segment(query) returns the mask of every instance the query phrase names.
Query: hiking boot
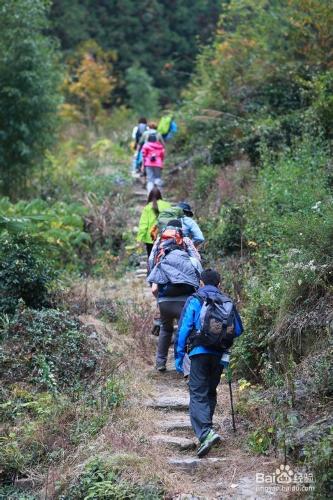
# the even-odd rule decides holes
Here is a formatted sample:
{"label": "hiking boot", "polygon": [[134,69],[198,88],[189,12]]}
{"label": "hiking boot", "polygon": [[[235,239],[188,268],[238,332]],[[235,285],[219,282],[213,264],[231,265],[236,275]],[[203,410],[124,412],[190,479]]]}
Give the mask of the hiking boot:
{"label": "hiking boot", "polygon": [[156,365],[156,370],[160,372],[162,372],[166,371],[166,365],[164,364],[158,364],[160,365]]}
{"label": "hiking boot", "polygon": [[211,448],[216,444],[221,441],[221,437],[215,432],[212,429],[201,443],[197,451],[197,457],[202,458],[207,455]]}

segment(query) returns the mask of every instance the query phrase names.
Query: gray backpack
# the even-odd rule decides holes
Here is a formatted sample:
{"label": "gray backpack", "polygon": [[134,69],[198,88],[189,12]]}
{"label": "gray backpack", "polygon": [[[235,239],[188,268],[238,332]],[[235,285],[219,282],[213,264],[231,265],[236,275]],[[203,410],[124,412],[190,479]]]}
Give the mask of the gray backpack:
{"label": "gray backpack", "polygon": [[199,345],[219,350],[225,350],[231,346],[235,337],[234,321],[235,319],[235,309],[232,300],[227,296],[221,293],[214,299],[196,292],[193,296],[199,300],[202,305],[200,314],[201,326],[200,331],[196,331],[191,334],[189,340],[191,348]]}

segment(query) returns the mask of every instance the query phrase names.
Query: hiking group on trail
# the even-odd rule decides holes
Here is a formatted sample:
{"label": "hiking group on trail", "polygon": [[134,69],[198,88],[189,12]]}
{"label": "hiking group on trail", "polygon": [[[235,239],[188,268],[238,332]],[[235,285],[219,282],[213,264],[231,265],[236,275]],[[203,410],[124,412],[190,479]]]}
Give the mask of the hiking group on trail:
{"label": "hiking group on trail", "polygon": [[[217,400],[217,388],[224,367],[228,366],[230,352],[234,339],[241,335],[243,331],[242,322],[235,305],[231,299],[220,290],[221,278],[219,273],[212,269],[203,270],[201,261],[200,250],[205,240],[191,207],[187,202],[182,201],[175,205],[164,200],[161,191],[162,184],[161,177],[165,152],[164,138],[154,123],[147,126],[141,119],[135,133],[137,146],[136,159],[142,154],[142,170],[146,169],[148,198],[140,218],[137,240],[145,244],[147,253],[147,281],[156,300],[159,312],[153,331],[158,337],[155,369],[162,373],[166,371],[166,365],[176,322],[178,326],[174,341],[174,353],[176,371],[189,379],[190,404],[189,409],[192,428],[199,441],[197,456],[203,458],[221,438],[213,429],[213,417]],[[141,124],[148,128],[141,127],[141,136],[137,136]]]}
{"label": "hiking group on trail", "polygon": [[154,185],[162,187],[162,173],[164,165],[165,153],[165,143],[172,138],[177,131],[177,125],[171,114],[162,117],[158,125],[154,122],[147,122],[146,117],[139,118],[138,123],[133,129],[132,134],[132,138],[134,141],[134,154],[132,162],[132,175],[145,177],[147,181],[147,192],[150,193]]}

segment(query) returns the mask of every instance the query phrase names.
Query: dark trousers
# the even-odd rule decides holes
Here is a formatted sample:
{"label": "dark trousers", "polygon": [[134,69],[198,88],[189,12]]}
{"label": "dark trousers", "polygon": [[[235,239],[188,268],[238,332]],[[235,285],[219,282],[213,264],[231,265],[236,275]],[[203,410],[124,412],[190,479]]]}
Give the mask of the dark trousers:
{"label": "dark trousers", "polygon": [[153,247],[153,243],[146,243],[145,246],[146,244],[146,248],[148,259],[149,257]]}
{"label": "dark trousers", "polygon": [[190,415],[192,428],[200,441],[204,439],[212,428],[212,421],[216,405],[217,397],[217,387],[220,381],[223,367],[220,363],[220,356],[216,356],[211,354],[199,354],[191,357],[191,363],[189,383],[190,397]]}
{"label": "dark trousers", "polygon": [[160,318],[161,322],[160,331],[158,342],[157,352],[156,359],[156,365],[165,365],[167,360],[168,352],[171,342],[174,329],[174,321],[180,318],[185,301],[174,300],[174,301],[159,302]]}

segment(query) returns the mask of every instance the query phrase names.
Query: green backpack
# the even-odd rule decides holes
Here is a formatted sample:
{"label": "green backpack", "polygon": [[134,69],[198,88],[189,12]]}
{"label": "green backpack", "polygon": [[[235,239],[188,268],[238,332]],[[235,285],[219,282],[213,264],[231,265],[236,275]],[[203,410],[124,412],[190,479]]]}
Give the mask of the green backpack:
{"label": "green backpack", "polygon": [[159,122],[157,130],[162,136],[166,136],[169,132],[172,120],[172,115],[166,115],[168,116],[163,116]]}
{"label": "green backpack", "polygon": [[160,213],[157,220],[157,226],[160,234],[167,226],[167,223],[171,220],[176,219],[180,219],[184,216],[183,209],[177,206],[173,206],[171,207],[166,209],[160,212]]}

